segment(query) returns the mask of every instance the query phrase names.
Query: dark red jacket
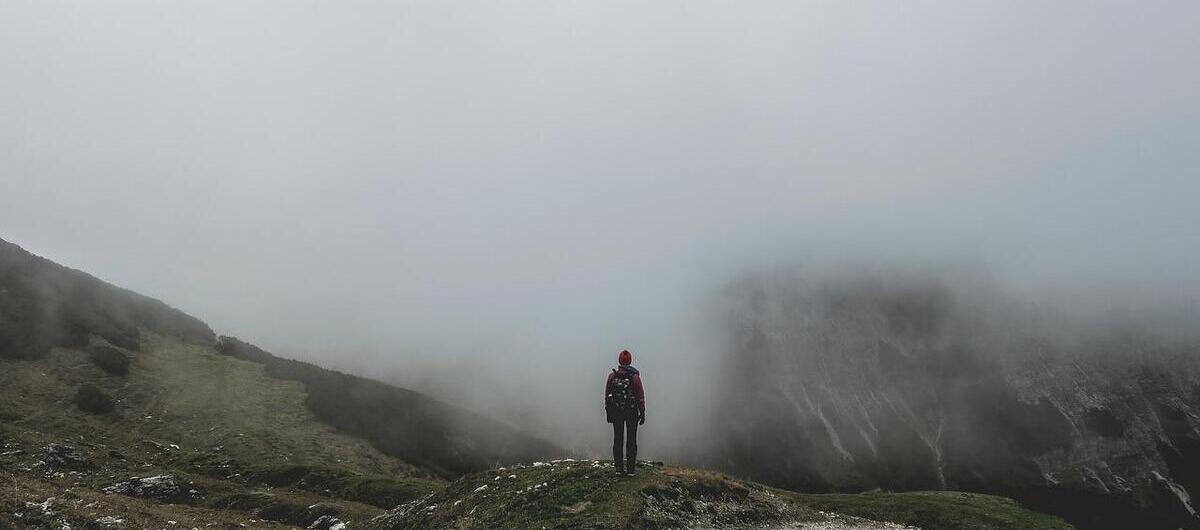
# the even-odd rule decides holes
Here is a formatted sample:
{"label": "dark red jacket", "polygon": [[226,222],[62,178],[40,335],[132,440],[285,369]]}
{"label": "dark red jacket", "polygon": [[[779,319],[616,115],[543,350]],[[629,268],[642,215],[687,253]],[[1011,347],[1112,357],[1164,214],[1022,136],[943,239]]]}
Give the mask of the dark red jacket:
{"label": "dark red jacket", "polygon": [[[640,377],[640,373],[635,367],[624,365],[618,368],[619,371],[631,373],[631,387],[639,402],[639,412],[644,415],[645,407],[645,395],[642,381]],[[607,397],[609,386],[614,378],[618,376],[618,371],[613,371],[608,374],[604,390],[605,404],[607,407]]]}

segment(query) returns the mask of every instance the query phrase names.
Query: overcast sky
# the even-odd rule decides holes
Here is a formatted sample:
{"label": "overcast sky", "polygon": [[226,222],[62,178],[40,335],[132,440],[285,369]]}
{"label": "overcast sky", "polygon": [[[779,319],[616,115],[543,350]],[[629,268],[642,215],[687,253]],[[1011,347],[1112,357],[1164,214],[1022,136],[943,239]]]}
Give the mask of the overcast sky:
{"label": "overcast sky", "polygon": [[220,333],[236,335],[274,351],[455,394],[455,373],[535,380],[548,388],[577,390],[598,403],[605,368],[622,346],[634,349],[654,398],[654,380],[687,373],[686,360],[702,362],[710,340],[697,313],[706,295],[741,270],[806,260],[969,261],[1036,285],[1059,282],[1196,296],[1200,249],[1200,2],[1072,2],[449,1],[411,2],[208,1],[0,1],[0,236],[47,257],[165,301],[207,321]]}

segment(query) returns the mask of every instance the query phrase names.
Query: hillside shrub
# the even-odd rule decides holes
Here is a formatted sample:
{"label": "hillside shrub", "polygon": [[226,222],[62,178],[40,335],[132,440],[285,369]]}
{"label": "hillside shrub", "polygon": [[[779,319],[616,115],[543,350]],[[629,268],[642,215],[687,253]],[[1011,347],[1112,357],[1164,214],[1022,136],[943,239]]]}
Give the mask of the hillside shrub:
{"label": "hillside shrub", "polygon": [[78,388],[77,392],[74,398],[74,402],[79,409],[88,413],[101,415],[112,413],[115,409],[115,405],[111,397],[102,390],[94,385],[86,384]]}
{"label": "hillside shrub", "polygon": [[88,357],[91,362],[106,372],[112,375],[123,376],[128,374],[130,363],[130,358],[120,350],[111,346],[99,345],[94,345],[88,348]]}

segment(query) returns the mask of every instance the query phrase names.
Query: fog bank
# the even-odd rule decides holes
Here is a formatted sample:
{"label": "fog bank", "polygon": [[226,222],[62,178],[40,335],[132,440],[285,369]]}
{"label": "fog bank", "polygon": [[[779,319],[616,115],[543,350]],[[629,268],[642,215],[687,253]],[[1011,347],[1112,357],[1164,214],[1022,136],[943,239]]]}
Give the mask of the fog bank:
{"label": "fog bank", "polygon": [[273,352],[404,384],[491,413],[582,451],[604,451],[600,382],[620,349],[631,349],[644,372],[651,405],[647,457],[667,453],[649,440],[681,439],[723,343],[711,320],[713,293],[746,271],[815,264],[983,269],[1015,295],[1067,299],[1080,309],[1114,301],[1194,303],[1200,293],[1200,235],[1195,197],[1200,197],[1200,50],[1195,31],[1200,5],[1184,2],[1063,2],[1038,6],[995,3],[691,2],[404,2],[14,2],[0,4],[0,228],[5,238],[37,253],[154,297]]}

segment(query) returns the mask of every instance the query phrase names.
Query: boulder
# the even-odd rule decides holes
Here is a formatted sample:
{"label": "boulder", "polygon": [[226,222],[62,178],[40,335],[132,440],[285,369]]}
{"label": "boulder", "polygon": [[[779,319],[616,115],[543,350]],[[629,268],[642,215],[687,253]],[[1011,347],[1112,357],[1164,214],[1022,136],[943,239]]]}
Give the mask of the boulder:
{"label": "boulder", "polygon": [[311,530],[342,530],[346,528],[346,524],[336,517],[329,515],[324,515],[314,520],[307,528]]}

